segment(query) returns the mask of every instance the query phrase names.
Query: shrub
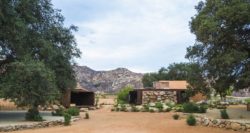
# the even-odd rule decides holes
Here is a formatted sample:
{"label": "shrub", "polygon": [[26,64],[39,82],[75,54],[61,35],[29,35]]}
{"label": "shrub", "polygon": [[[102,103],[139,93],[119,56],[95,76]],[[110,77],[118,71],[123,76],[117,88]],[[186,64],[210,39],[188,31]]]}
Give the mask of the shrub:
{"label": "shrub", "polygon": [[53,116],[63,116],[65,110],[64,109],[60,107],[61,108],[57,109],[54,111],[52,113]]}
{"label": "shrub", "polygon": [[226,109],[224,109],[220,111],[221,117],[223,119],[229,119],[229,116]]}
{"label": "shrub", "polygon": [[170,108],[168,108],[163,111],[168,112],[169,112],[173,109]]}
{"label": "shrub", "polygon": [[186,122],[189,126],[193,126],[196,125],[196,120],[194,116],[193,115],[189,115],[187,118]]}
{"label": "shrub", "polygon": [[72,116],[79,116],[80,112],[79,108],[73,107],[69,107],[71,108],[68,108],[65,112],[71,115]]}
{"label": "shrub", "polygon": [[174,120],[178,120],[179,119],[179,115],[177,114],[175,114],[172,116]]}
{"label": "shrub", "polygon": [[123,88],[118,92],[117,97],[117,103],[124,104],[124,103],[128,103],[128,98],[129,92],[133,90],[133,88],[131,86],[127,86]]}
{"label": "shrub", "polygon": [[184,103],[183,106],[183,112],[188,113],[195,113],[199,112],[199,108],[196,104],[192,103]]}
{"label": "shrub", "polygon": [[155,105],[155,107],[159,109],[159,110],[162,109],[163,109],[163,104],[161,102],[157,102]]}
{"label": "shrub", "polygon": [[132,112],[139,112],[139,109],[135,106],[133,105],[131,109]]}
{"label": "shrub", "polygon": [[149,109],[149,112],[154,113],[156,111],[153,109]]}
{"label": "shrub", "polygon": [[248,105],[250,102],[250,98],[246,98],[248,99],[245,99],[245,101]]}
{"label": "shrub", "polygon": [[86,111],[85,115],[85,119],[89,119],[89,115]]}
{"label": "shrub", "polygon": [[39,109],[32,108],[34,109],[29,109],[25,116],[25,119],[29,121],[43,121],[43,119],[38,110]]}
{"label": "shrub", "polygon": [[123,104],[121,104],[121,107],[120,111],[126,111],[127,109],[125,105]]}
{"label": "shrub", "polygon": [[207,105],[201,104],[199,107],[199,113],[206,113],[207,111],[207,107],[208,109]]}
{"label": "shrub", "polygon": [[70,125],[71,121],[71,115],[67,113],[64,113],[64,125],[66,126]]}
{"label": "shrub", "polygon": [[176,112],[183,112],[183,105],[179,104],[175,105],[174,109],[175,109]]}
{"label": "shrub", "polygon": [[111,110],[112,112],[115,111],[115,108],[112,108]]}
{"label": "shrub", "polygon": [[148,112],[149,110],[149,105],[147,104],[145,104],[143,105],[144,111]]}

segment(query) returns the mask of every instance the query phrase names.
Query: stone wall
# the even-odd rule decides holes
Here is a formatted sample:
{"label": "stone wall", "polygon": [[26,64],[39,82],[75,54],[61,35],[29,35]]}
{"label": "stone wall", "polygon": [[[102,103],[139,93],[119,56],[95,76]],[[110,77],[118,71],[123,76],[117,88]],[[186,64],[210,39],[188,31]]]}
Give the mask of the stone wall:
{"label": "stone wall", "polygon": [[[41,128],[52,127],[62,125],[64,124],[64,120],[56,120],[54,121],[46,121],[33,123],[25,124],[10,125],[6,126],[0,126],[0,132],[7,132],[16,131],[28,129],[34,129]],[[81,119],[80,117],[74,117],[76,118],[72,118],[71,122],[72,120],[72,122],[77,121]]]}
{"label": "stone wall", "polygon": [[150,91],[150,90],[148,91],[143,91],[142,94],[142,104],[144,104],[152,102],[168,102],[170,101],[177,102],[176,93],[176,91],[171,91],[167,90],[169,91],[165,90],[167,91],[159,90],[154,90]]}
{"label": "stone wall", "polygon": [[238,120],[233,120],[217,119],[207,118],[206,116],[200,115],[196,115],[197,123],[200,125],[210,127],[220,128],[229,129],[237,131],[245,131],[250,132],[250,121]]}

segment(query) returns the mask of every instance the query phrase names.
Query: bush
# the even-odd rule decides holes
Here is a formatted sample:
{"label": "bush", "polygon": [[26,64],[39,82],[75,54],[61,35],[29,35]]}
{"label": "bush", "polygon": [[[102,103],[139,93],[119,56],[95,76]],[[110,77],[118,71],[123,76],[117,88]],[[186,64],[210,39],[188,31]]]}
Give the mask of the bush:
{"label": "bush", "polygon": [[71,107],[69,108],[64,112],[70,114],[72,116],[79,116],[80,112],[79,108],[73,107]]}
{"label": "bush", "polygon": [[221,115],[221,118],[224,119],[229,119],[229,116],[226,109],[224,109],[220,111]]}
{"label": "bush", "polygon": [[207,107],[208,109],[207,105],[201,104],[199,107],[199,112],[197,113],[206,113],[207,111]]}
{"label": "bush", "polygon": [[193,115],[189,115],[187,118],[186,122],[189,126],[193,126],[196,125],[196,120],[194,116]]}
{"label": "bush", "polygon": [[172,116],[174,120],[178,120],[179,119],[179,115],[177,114],[175,114]]}
{"label": "bush", "polygon": [[184,103],[183,106],[183,112],[188,113],[195,113],[199,112],[199,108],[196,104],[192,103]]}
{"label": "bush", "polygon": [[63,116],[65,110],[64,109],[60,107],[61,108],[57,109],[54,111],[52,113],[53,116]]}
{"label": "bush", "polygon": [[154,109],[149,109],[149,112],[154,113],[155,112]]}
{"label": "bush", "polygon": [[130,86],[127,86],[123,88],[118,92],[117,97],[117,103],[122,104],[128,103],[128,98],[129,92],[133,90],[134,89]]}
{"label": "bush", "polygon": [[133,105],[131,109],[132,112],[139,112],[139,109],[135,106]]}
{"label": "bush", "polygon": [[70,125],[71,121],[71,115],[67,113],[64,113],[64,125],[66,126]]}
{"label": "bush", "polygon": [[29,109],[25,116],[25,119],[29,121],[43,121],[43,119],[38,110],[39,109],[32,108],[34,109]]}
{"label": "bush", "polygon": [[89,119],[89,115],[86,111],[85,115],[85,119]]}
{"label": "bush", "polygon": [[147,104],[145,104],[143,105],[144,111],[148,112],[149,110],[149,105]]}
{"label": "bush", "polygon": [[175,104],[174,110],[177,112],[183,112],[183,105],[179,104],[177,104],[176,106]]}
{"label": "bush", "polygon": [[121,104],[121,107],[120,111],[127,111],[127,109],[125,105],[123,104]]}
{"label": "bush", "polygon": [[159,109],[160,110],[164,109],[163,108],[163,104],[161,102],[157,102],[155,105],[155,107]]}

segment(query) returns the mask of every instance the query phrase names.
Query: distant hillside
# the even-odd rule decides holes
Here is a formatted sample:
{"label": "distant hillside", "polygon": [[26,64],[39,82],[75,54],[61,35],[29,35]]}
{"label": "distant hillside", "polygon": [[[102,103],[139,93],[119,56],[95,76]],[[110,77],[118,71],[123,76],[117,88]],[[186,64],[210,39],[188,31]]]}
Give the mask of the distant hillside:
{"label": "distant hillside", "polygon": [[74,69],[76,73],[76,77],[81,86],[89,90],[94,91],[98,91],[111,93],[119,91],[121,88],[127,85],[130,85],[135,87],[133,88],[141,89],[143,86],[141,79],[142,81],[143,74],[131,72],[131,71],[125,68],[118,68],[114,70],[106,71],[96,71],[86,66],[75,66]]}

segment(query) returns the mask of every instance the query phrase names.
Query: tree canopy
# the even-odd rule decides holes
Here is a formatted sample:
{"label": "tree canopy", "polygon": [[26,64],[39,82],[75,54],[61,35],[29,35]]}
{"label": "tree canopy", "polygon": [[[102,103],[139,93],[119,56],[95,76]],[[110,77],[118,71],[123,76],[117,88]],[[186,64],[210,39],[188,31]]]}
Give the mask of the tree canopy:
{"label": "tree canopy", "polygon": [[190,28],[192,33],[196,35],[196,43],[192,46],[188,47],[187,52],[186,58],[190,59],[191,61],[199,64],[202,68],[203,72],[213,88],[222,95],[225,95],[226,90],[233,86],[235,90],[236,89],[242,89],[250,86],[250,0],[207,0],[204,2],[200,2],[196,7],[197,13],[192,19],[190,23]]}
{"label": "tree canopy", "polygon": [[[55,91],[63,93],[68,89],[72,89],[76,86],[76,82],[73,69],[74,58],[81,56],[74,37],[73,32],[77,30],[77,27],[73,26],[67,27],[64,26],[64,17],[61,15],[60,10],[54,9],[50,0],[1,0],[0,3],[0,75],[0,90],[6,98],[10,98],[15,101],[19,105],[24,105],[31,104],[26,100],[31,100],[34,105],[37,101],[40,105],[45,103],[50,99],[47,97],[40,96],[40,99],[34,97],[35,94],[45,95]],[[20,100],[26,95],[33,99]],[[39,78],[44,85],[38,82]],[[19,86],[16,84],[18,83],[22,84]],[[24,95],[16,95],[19,93]],[[31,89],[33,91],[27,91]]]}
{"label": "tree canopy", "polygon": [[198,64],[192,63],[172,63],[174,64],[170,64],[167,68],[162,68],[156,73],[149,73],[144,75],[142,80],[144,87],[152,87],[154,81],[165,80],[185,80],[190,84],[189,88],[191,89],[192,87],[193,92],[201,92],[205,94],[209,94],[210,90],[208,86],[202,70],[200,66]]}

